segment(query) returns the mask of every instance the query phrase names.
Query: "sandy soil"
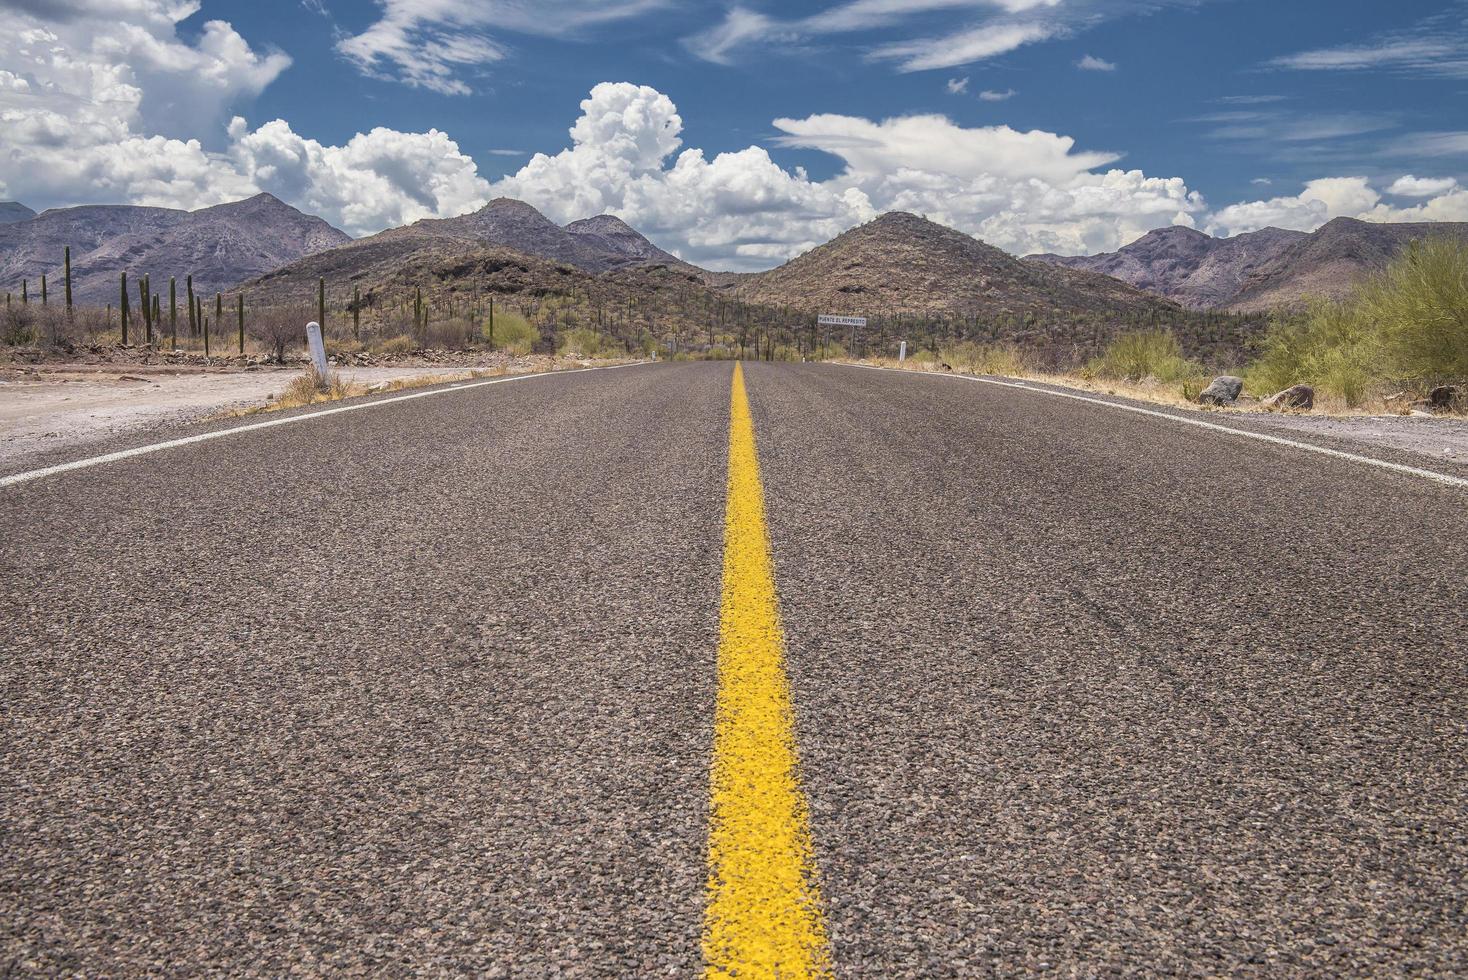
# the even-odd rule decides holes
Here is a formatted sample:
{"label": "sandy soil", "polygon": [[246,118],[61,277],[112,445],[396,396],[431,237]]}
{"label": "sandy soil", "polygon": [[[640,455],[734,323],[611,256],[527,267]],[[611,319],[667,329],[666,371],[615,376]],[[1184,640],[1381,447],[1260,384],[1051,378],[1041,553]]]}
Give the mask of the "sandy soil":
{"label": "sandy soil", "polygon": [[[238,409],[261,405],[279,394],[300,373],[298,369],[210,370],[72,366],[0,371],[0,463],[14,462],[41,452],[98,441],[118,433],[174,426]],[[467,374],[463,368],[447,365],[440,367],[360,367],[339,369],[345,379],[366,384],[421,376]]]}

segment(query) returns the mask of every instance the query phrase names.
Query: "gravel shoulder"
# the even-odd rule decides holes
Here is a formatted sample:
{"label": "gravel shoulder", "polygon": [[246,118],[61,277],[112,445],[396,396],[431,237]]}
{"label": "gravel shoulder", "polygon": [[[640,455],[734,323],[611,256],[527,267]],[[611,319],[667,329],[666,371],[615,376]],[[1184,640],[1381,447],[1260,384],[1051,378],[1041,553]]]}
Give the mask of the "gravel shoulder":
{"label": "gravel shoulder", "polygon": [[[46,364],[38,367],[0,367],[0,470],[13,470],[61,456],[80,456],[89,448],[120,438],[168,432],[222,415],[265,405],[281,394],[302,371],[301,366],[210,369],[185,367]],[[468,377],[472,367],[456,363],[377,367],[344,366],[337,369],[344,380],[368,385],[433,377],[448,379]],[[501,359],[485,366],[514,373],[549,370],[557,365],[553,358]]]}

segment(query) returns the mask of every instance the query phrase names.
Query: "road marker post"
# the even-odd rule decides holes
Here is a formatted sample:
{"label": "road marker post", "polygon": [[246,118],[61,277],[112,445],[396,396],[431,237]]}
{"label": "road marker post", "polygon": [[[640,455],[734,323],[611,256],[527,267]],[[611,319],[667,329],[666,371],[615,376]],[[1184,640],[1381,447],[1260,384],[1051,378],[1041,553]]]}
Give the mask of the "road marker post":
{"label": "road marker post", "polygon": [[318,387],[325,388],[328,384],[328,366],[323,341],[321,325],[317,322],[312,321],[307,324],[307,339],[310,358],[318,376],[317,381]]}
{"label": "road marker post", "polygon": [[905,340],[900,342],[899,349],[899,364],[904,363],[905,362],[907,345]]}

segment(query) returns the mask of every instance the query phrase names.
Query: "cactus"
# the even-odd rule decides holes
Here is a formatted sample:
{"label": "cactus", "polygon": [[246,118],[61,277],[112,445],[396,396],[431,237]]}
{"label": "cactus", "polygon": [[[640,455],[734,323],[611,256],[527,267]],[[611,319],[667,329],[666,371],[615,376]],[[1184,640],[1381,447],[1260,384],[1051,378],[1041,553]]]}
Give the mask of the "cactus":
{"label": "cactus", "polygon": [[45,274],[40,275],[41,295],[41,300],[43,307],[47,305],[48,300],[47,281]]}
{"label": "cactus", "polygon": [[318,281],[318,322],[324,335],[326,327],[325,300],[325,294],[324,277],[320,277]]}
{"label": "cactus", "polygon": [[169,280],[169,295],[170,307],[169,312],[171,349],[177,350],[177,327],[176,278],[171,276]]}
{"label": "cactus", "polygon": [[237,297],[238,335],[238,346],[239,354],[243,355],[245,351],[245,325],[244,304],[245,298],[242,291]]}
{"label": "cactus", "polygon": [[145,328],[145,344],[151,345],[153,340],[153,328],[152,305],[149,294],[149,277],[145,274],[138,282],[140,301],[144,318]]}
{"label": "cactus", "polygon": [[22,280],[21,301],[22,305],[28,305],[28,280]]}
{"label": "cactus", "polygon": [[360,341],[360,289],[354,286],[353,297],[353,332],[354,340]]}
{"label": "cactus", "polygon": [[200,323],[198,319],[192,277],[189,273],[186,277],[186,290],[189,312],[189,335],[193,337],[198,336],[200,331]]}
{"label": "cactus", "polygon": [[65,274],[64,278],[65,292],[65,303],[68,313],[72,312],[73,304],[73,298],[71,272],[71,260],[70,247],[65,245],[64,252],[64,264]]}
{"label": "cactus", "polygon": [[129,311],[129,299],[127,287],[127,275],[124,270],[120,275],[120,310],[122,342],[125,346],[128,341]]}

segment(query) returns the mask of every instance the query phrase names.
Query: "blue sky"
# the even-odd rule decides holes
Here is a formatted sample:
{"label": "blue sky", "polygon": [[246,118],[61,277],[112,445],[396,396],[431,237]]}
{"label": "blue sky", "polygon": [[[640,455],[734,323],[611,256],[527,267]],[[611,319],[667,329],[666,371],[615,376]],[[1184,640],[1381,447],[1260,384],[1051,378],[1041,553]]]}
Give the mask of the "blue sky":
{"label": "blue sky", "polygon": [[[3,192],[39,208],[101,199],[193,207],[263,188],[358,234],[417,217],[455,213],[499,193],[527,198],[559,221],[611,209],[680,254],[715,266],[765,267],[883,209],[921,210],[1014,251],[1112,249],[1151,227],[1177,222],[1224,234],[1275,224],[1308,229],[1342,213],[1379,220],[1468,218],[1468,118],[1468,3],[1452,2],[1345,3],[1316,0],[841,0],[824,3],[718,3],[647,0],[504,2],[500,0],[201,0],[129,0],[118,41],[115,6],[99,0],[6,0],[0,7],[0,42],[0,111],[19,135],[0,157]],[[47,145],[71,150],[67,162],[46,166]],[[587,127],[574,145],[567,131],[581,117]]]}

